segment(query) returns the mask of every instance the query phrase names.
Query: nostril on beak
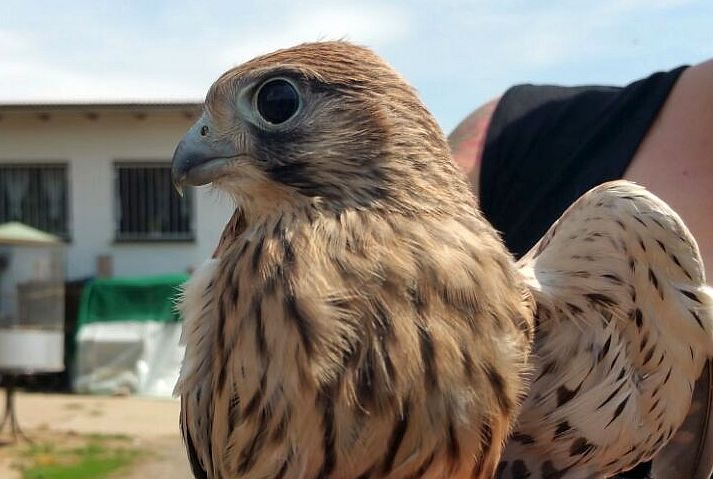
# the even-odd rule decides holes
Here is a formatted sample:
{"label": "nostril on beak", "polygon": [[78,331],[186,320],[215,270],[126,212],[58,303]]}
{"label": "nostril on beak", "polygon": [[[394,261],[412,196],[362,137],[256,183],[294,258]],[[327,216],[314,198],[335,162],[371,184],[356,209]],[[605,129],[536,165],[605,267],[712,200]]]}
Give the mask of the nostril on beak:
{"label": "nostril on beak", "polygon": [[200,130],[200,135],[205,137],[208,133],[209,132],[209,128],[207,125],[203,125]]}

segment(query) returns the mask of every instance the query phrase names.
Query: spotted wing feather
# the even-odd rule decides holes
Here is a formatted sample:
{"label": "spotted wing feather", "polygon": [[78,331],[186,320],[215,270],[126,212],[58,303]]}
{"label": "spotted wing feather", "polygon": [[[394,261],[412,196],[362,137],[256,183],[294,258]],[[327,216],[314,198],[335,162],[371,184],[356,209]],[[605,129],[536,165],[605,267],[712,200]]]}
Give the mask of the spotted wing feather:
{"label": "spotted wing feather", "polygon": [[501,463],[501,477],[558,478],[610,477],[654,456],[672,437],[689,412],[694,385],[707,359],[713,354],[713,295],[705,284],[704,269],[696,243],[678,215],[663,202],[640,186],[620,180],[593,189],[573,204],[519,265],[530,286],[538,305],[534,359],[535,369],[531,389]]}

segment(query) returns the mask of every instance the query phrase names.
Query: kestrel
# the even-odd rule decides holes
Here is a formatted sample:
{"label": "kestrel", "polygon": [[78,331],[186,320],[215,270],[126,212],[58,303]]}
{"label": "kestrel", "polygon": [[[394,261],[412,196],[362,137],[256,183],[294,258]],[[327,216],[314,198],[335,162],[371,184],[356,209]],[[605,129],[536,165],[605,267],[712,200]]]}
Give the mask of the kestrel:
{"label": "kestrel", "polygon": [[205,478],[492,478],[525,391],[534,304],[512,259],[493,228],[480,216],[468,185],[452,161],[444,135],[410,86],[370,50],[343,42],[305,44],[257,58],[223,74],[208,91],[203,115],[180,142],[173,160],[173,174],[179,186],[211,183],[234,197],[237,208],[212,259],[199,269],[186,287],[180,306],[185,319],[186,354],[177,390],[182,402],[181,425],[195,476]]}

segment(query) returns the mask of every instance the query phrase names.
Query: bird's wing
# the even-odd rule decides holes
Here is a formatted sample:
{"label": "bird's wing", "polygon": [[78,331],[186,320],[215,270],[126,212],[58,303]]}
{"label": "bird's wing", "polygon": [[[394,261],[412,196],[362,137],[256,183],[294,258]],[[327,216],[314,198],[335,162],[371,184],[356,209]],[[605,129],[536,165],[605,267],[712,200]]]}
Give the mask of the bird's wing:
{"label": "bird's wing", "polygon": [[207,473],[193,439],[193,434],[188,426],[189,417],[191,408],[182,403],[180,413],[180,421],[181,431],[190,465],[193,476],[197,479],[208,479]]}
{"label": "bird's wing", "polygon": [[216,333],[216,315],[211,290],[220,258],[228,247],[245,229],[245,222],[243,212],[237,208],[224,229],[212,258],[195,271],[191,279],[184,287],[179,306],[184,321],[181,342],[187,345],[179,379],[173,393],[181,397],[180,425],[193,475],[198,479],[207,479],[212,476],[212,448],[209,433],[212,420],[212,411],[210,389],[213,377],[211,363],[204,359],[212,357],[210,350]]}
{"label": "bird's wing", "polygon": [[215,316],[210,294],[206,294],[210,287],[219,261],[211,258],[194,272],[189,282],[185,285],[179,307],[184,321],[181,341],[186,347],[180,375],[174,391],[181,399],[180,425],[192,471],[196,479],[207,479],[211,476],[212,464],[211,459],[212,455],[210,437],[206,432],[211,428],[206,426],[212,422],[210,400],[210,387],[212,379],[211,362],[204,359],[209,356],[205,349],[211,348],[215,334]]}
{"label": "bird's wing", "polygon": [[503,471],[510,469],[530,472],[533,477],[607,477],[654,456],[672,437],[689,412],[695,382],[713,351],[713,296],[706,284],[698,246],[678,215],[662,201],[636,184],[619,181],[598,186],[576,201],[519,264],[538,304],[534,356],[535,369],[531,388],[500,465]]}

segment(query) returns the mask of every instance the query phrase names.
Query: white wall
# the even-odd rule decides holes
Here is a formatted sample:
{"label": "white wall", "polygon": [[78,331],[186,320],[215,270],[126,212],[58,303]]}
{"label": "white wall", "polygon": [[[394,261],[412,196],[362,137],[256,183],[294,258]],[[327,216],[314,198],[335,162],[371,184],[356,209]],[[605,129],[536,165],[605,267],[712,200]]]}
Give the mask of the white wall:
{"label": "white wall", "polygon": [[220,233],[232,210],[230,201],[208,187],[199,188],[195,192],[194,210],[195,242],[114,243],[114,174],[113,165],[115,161],[170,161],[177,142],[193,121],[178,111],[148,111],[145,119],[139,119],[132,111],[107,111],[96,110],[99,117],[93,120],[77,112],[51,112],[49,119],[43,120],[33,113],[3,113],[0,119],[0,162],[64,162],[68,164],[70,217],[69,226],[72,239],[67,252],[67,277],[73,279],[96,274],[96,259],[98,255],[112,255],[115,276],[149,275],[184,271],[199,264],[212,253]]}

